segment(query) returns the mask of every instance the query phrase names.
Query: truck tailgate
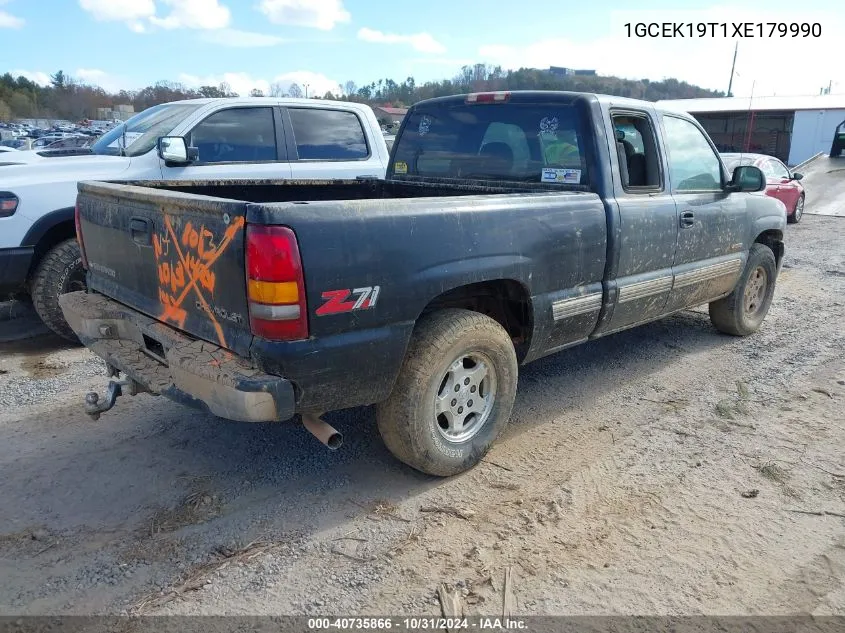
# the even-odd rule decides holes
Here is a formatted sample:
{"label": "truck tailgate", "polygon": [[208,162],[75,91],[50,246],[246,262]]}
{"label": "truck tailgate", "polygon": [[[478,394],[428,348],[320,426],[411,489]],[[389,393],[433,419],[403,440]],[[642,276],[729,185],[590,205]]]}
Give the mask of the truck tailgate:
{"label": "truck tailgate", "polygon": [[187,333],[247,356],[251,340],[246,290],[244,244],[246,203],[164,190],[108,183],[80,183],[77,205],[84,252],[88,262],[88,284],[91,289]]}

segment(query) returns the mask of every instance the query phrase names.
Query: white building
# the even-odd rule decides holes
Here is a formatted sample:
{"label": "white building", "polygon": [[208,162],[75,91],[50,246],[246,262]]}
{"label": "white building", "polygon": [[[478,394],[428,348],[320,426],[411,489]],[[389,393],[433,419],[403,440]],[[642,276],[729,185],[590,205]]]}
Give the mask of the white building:
{"label": "white building", "polygon": [[845,120],[845,95],[819,95],[789,97],[717,98],[666,100],[656,102],[662,107],[682,110],[692,114],[707,131],[720,151],[740,151],[757,152],[775,156],[793,167],[821,152],[829,153],[836,128]]}

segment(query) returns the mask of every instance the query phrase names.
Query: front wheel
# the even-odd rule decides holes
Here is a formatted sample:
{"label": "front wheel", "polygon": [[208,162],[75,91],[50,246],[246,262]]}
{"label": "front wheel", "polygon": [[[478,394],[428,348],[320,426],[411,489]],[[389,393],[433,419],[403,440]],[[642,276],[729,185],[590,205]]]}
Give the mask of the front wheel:
{"label": "front wheel", "polygon": [[772,250],[764,244],[756,243],[751,246],[748,260],[737,284],[732,293],[724,298],[709,304],[709,312],[712,324],[721,332],[737,336],[746,336],[753,333],[759,328],[768,312],[773,298],[777,273],[777,264]]}
{"label": "front wheel", "polygon": [[466,310],[448,309],[423,317],[417,325],[404,362],[391,396],[377,407],[378,428],[387,447],[395,457],[414,468],[428,474],[439,476],[451,476],[470,469],[481,460],[508,422],[516,393],[518,369],[514,346],[509,336],[499,323],[484,315]]}
{"label": "front wheel", "polygon": [[803,216],[804,211],[805,197],[803,193],[802,193],[797,200],[796,205],[792,214],[787,218],[788,222],[792,224],[796,224],[800,222]]}
{"label": "front wheel", "polygon": [[55,333],[72,342],[78,342],[78,338],[66,321],[58,302],[59,294],[86,290],[86,277],[82,262],[80,247],[75,237],[60,243],[47,252],[38,264],[30,282],[30,293],[35,311],[44,323]]}

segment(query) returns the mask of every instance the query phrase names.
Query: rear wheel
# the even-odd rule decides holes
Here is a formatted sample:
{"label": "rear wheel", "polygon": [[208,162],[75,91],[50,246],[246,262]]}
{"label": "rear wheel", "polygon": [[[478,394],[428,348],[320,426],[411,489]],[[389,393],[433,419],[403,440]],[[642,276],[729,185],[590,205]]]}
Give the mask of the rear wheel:
{"label": "rear wheel", "polygon": [[803,216],[804,210],[805,196],[802,192],[797,201],[793,212],[787,219],[789,223],[796,224],[800,222]]}
{"label": "rear wheel", "polygon": [[772,249],[762,244],[756,243],[752,245],[746,266],[736,286],[731,294],[724,298],[709,304],[709,312],[712,324],[721,332],[738,336],[745,336],[753,333],[760,327],[770,307],[774,292],[777,273],[777,265]]}
{"label": "rear wheel", "polygon": [[71,238],[60,243],[47,252],[37,266],[30,283],[30,293],[35,310],[44,323],[57,334],[70,341],[78,342],[78,338],[65,320],[58,302],[59,295],[87,289],[85,271],[82,265],[81,252],[76,238]]}
{"label": "rear wheel", "polygon": [[508,422],[516,393],[518,369],[514,346],[509,336],[499,323],[484,315],[466,310],[448,309],[424,317],[417,326],[396,384],[390,397],[376,409],[378,426],[386,446],[398,459],[420,471],[437,476],[451,476],[469,469],[481,460]]}

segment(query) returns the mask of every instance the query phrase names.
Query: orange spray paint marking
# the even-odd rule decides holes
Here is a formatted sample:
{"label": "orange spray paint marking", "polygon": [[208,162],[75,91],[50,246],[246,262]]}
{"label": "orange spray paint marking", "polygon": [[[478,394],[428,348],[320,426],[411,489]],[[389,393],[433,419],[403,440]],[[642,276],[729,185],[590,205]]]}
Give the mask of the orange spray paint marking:
{"label": "orange spray paint marking", "polygon": [[[211,321],[221,345],[226,346],[224,333],[211,308],[203,295],[203,290],[213,293],[216,285],[216,275],[210,269],[223,253],[244,225],[244,217],[236,217],[226,230],[219,244],[215,246],[213,233],[202,225],[198,231],[189,221],[185,226],[180,240],[176,235],[169,216],[165,216],[166,236],[154,236],[154,249],[157,260],[168,251],[171,241],[179,261],[175,267],[169,262],[162,262],[159,266],[159,299],[164,308],[158,319],[173,323],[183,328],[188,312],[181,307],[188,294],[193,290],[197,296],[197,304]],[[175,295],[169,294],[166,290],[171,290]],[[185,246],[185,255],[180,245]]]}

